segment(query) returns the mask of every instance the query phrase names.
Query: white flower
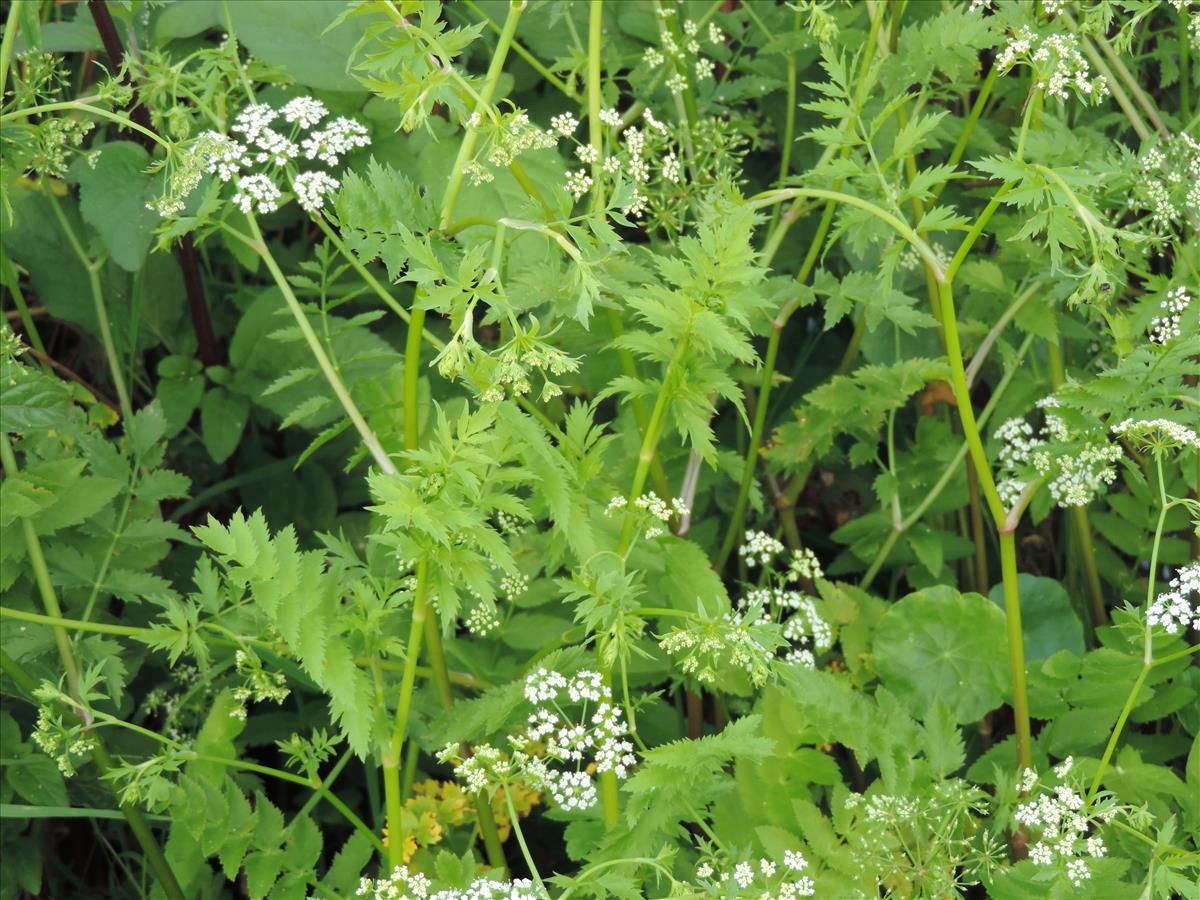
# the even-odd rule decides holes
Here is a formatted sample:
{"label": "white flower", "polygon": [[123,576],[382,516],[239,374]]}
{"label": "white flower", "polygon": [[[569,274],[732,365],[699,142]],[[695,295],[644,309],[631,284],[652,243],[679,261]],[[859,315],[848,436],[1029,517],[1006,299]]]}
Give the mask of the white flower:
{"label": "white flower", "polygon": [[596,789],[591,777],[586,771],[553,771],[547,780],[546,785],[556,803],[564,810],[587,809],[595,804],[597,797]]}
{"label": "white flower", "polygon": [[651,110],[648,108],[643,112],[643,117],[647,125],[662,134],[666,134],[669,128],[654,116]]}
{"label": "white flower", "polygon": [[565,188],[572,195],[575,200],[578,200],[586,194],[592,187],[593,181],[590,175],[584,170],[581,169],[576,171],[568,173],[566,177]]}
{"label": "white flower", "polygon": [[801,852],[788,850],[784,852],[784,866],[790,870],[798,872],[804,870],[808,865],[808,861]]}
{"label": "white flower", "polygon": [[1112,427],[1113,434],[1124,436],[1144,450],[1159,451],[1170,449],[1200,449],[1200,436],[1194,430],[1174,421],[1161,418],[1140,420],[1127,419]]}
{"label": "white flower", "polygon": [[527,676],[524,691],[527,700],[535,704],[539,704],[556,699],[559,691],[567,686],[566,678],[556,671],[549,670],[544,667],[540,667]]}
{"label": "white flower", "polygon": [[703,57],[696,60],[695,67],[696,77],[699,82],[713,78],[716,63],[713,60]]}
{"label": "white flower", "polygon": [[1031,861],[1038,865],[1052,865],[1054,861],[1053,853],[1048,844],[1041,842],[1032,847],[1029,853],[1029,857]]}
{"label": "white flower", "polygon": [[278,209],[281,196],[280,190],[267,175],[259,173],[239,178],[237,183],[238,191],[231,199],[241,211],[248,214],[253,211],[259,213],[269,213]]}
{"label": "white flower", "polygon": [[624,508],[627,506],[627,500],[623,495],[618,495],[613,497],[607,505],[605,512],[606,515],[610,515],[614,512]]}
{"label": "white flower", "polygon": [[662,177],[666,180],[676,184],[680,183],[682,179],[682,166],[674,151],[670,151],[663,156],[661,163],[662,165]]}
{"label": "white flower", "polygon": [[599,158],[599,154],[596,147],[590,144],[581,144],[576,147],[575,152],[580,161],[587,164],[595,163]]}
{"label": "white flower", "polygon": [[605,108],[600,111],[599,117],[601,122],[611,127],[618,128],[621,124],[621,117],[618,111],[614,108]]}
{"label": "white flower", "polygon": [[249,165],[250,161],[246,148],[239,143],[215,131],[206,131],[197,138],[197,150],[207,158],[206,171],[217,176],[223,182],[229,182],[239,174],[241,169]]}
{"label": "white flower", "polygon": [[776,556],[784,552],[784,547],[782,543],[773,537],[761,531],[748,530],[745,534],[745,541],[739,549],[739,553],[744,559],[748,567],[753,567],[756,563],[765,567],[771,564]]}
{"label": "white flower", "polygon": [[251,142],[255,141],[262,130],[270,125],[278,115],[277,111],[267,104],[251,104],[241,110],[236,118],[231,130],[243,133],[247,141]]}
{"label": "white flower", "polygon": [[753,870],[748,862],[741,862],[736,865],[734,872],[734,880],[743,888],[747,888],[753,882],[754,878]]}
{"label": "white flower", "polygon": [[368,146],[370,141],[366,128],[355,120],[339,116],[320,131],[314,132],[301,143],[307,160],[319,159],[328,165],[337,165],[341,156],[355,148]]}
{"label": "white flower", "polygon": [[1079,859],[1072,859],[1067,864],[1067,875],[1071,882],[1077,887],[1081,887],[1084,881],[1091,878],[1091,873],[1086,861]]}
{"label": "white flower", "polygon": [[564,137],[570,137],[578,127],[579,121],[576,116],[569,112],[565,112],[551,117],[551,130]]}
{"label": "white flower", "polygon": [[[1168,590],[1158,595],[1148,608],[1146,616],[1147,624],[1160,627],[1170,634],[1175,634],[1190,627],[1200,632],[1200,560],[1181,568],[1174,579],[1169,582]],[[1198,595],[1198,600],[1194,605],[1189,598],[1193,595]]]}
{"label": "white flower", "polygon": [[582,670],[573,677],[567,684],[568,695],[573,702],[582,702],[583,700],[600,701],[603,687],[603,678],[599,672],[592,670]]}
{"label": "white flower", "polygon": [[1154,317],[1151,323],[1151,341],[1160,344],[1165,344],[1172,340],[1181,336],[1181,324],[1183,315],[1192,302],[1192,298],[1183,286],[1168,291],[1160,306],[1160,315]]}
{"label": "white flower", "polygon": [[280,111],[286,122],[298,124],[302,129],[310,129],[328,114],[328,110],[324,103],[307,95],[293,99],[283,106]]}
{"label": "white flower", "polygon": [[324,205],[326,195],[330,194],[338,188],[339,184],[338,180],[321,171],[312,171],[298,174],[293,182],[293,189],[296,194],[299,205],[307,212],[314,213],[320,210]]}
{"label": "white flower", "polygon": [[789,580],[807,579],[813,581],[825,577],[821,565],[814,552],[807,548],[799,548],[793,551],[793,556],[789,566]]}

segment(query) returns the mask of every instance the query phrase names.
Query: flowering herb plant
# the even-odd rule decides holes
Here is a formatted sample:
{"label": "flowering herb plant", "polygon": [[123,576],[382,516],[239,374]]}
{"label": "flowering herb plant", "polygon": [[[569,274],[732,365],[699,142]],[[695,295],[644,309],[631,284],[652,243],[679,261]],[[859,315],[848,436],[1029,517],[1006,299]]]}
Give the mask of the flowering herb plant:
{"label": "flowering herb plant", "polygon": [[306,898],[851,897],[1193,897],[1200,872],[1200,74],[1200,5],[1192,0],[951,0],[947,3],[727,0],[197,0],[72,4],[12,0],[0,9],[0,467],[0,897]]}

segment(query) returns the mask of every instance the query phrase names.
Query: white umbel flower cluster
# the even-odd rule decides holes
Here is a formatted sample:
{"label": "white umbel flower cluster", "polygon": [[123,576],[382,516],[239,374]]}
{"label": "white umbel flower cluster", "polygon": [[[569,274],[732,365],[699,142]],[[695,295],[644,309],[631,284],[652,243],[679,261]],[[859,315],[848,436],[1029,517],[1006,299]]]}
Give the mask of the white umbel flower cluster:
{"label": "white umbel flower cluster", "polygon": [[[645,527],[644,536],[649,540],[665,534],[665,526],[673,516],[680,518],[687,516],[690,511],[686,503],[680,498],[672,498],[669,503],[651,491],[637,496],[633,502],[633,508],[643,518]],[[628,499],[618,494],[611,499],[605,510],[605,515],[611,515],[628,507]]]}
{"label": "white umbel flower cluster", "polygon": [[995,61],[1001,74],[1023,62],[1034,67],[1037,88],[1045,91],[1048,96],[1068,100],[1073,94],[1088,102],[1097,103],[1108,94],[1107,84],[1102,77],[1092,77],[1088,63],[1080,51],[1077,37],[1068,33],[1052,33],[1043,37],[1039,35],[1028,26],[1023,26],[1010,39]]}
{"label": "white umbel flower cluster", "polygon": [[749,530],[745,535],[745,541],[739,551],[748,568],[759,566],[768,573],[769,584],[750,591],[738,601],[738,607],[745,611],[758,610],[760,624],[778,623],[782,625],[782,637],[785,643],[778,650],[786,662],[799,664],[811,668],[816,666],[816,654],[829,649],[833,643],[833,630],[817,610],[816,600],[799,590],[798,582],[824,579],[824,574],[817,556],[809,548],[799,548],[793,551],[784,571],[780,572],[772,568],[785,552],[783,544],[765,532]]}
{"label": "white umbel flower cluster", "polygon": [[[1200,215],[1200,142],[1186,131],[1161,138],[1131,164],[1129,188],[1125,193],[1125,206],[1131,213],[1142,209],[1149,214],[1143,221],[1149,236],[1169,240],[1186,221],[1187,217]],[[1200,15],[1194,15],[1191,21],[1200,23]]]}
{"label": "white umbel flower cluster", "polygon": [[[339,186],[339,180],[321,169],[298,171],[303,162],[314,162],[327,166],[336,166],[348,151],[371,144],[366,128],[352,119],[339,116],[317,131],[312,130],[327,117],[328,110],[324,103],[312,97],[302,96],[290,100],[279,109],[260,103],[251,104],[238,113],[230,129],[239,139],[211,131],[199,135],[191,151],[201,164],[195,167],[196,176],[174,186],[172,202],[153,205],[166,216],[183,210],[182,200],[199,182],[199,174],[205,172],[237,187],[231,200],[245,213],[265,214],[279,210],[284,198],[281,182],[289,182],[299,204],[306,212],[314,213],[323,208],[326,200]],[[281,118],[288,127],[285,133],[273,127]]]}
{"label": "white umbel flower cluster", "polygon": [[[1016,822],[1036,835],[1031,834],[1029,857],[1039,867],[1060,867],[1060,871],[1071,884],[1078,888],[1093,876],[1087,860],[1102,857],[1108,852],[1104,840],[1096,831],[1115,817],[1119,809],[1112,800],[1104,800],[1089,807],[1081,793],[1068,784],[1047,785],[1040,782],[1036,772],[1027,769],[1022,774],[1017,787],[1024,793],[1038,791],[1030,799],[1019,805],[1015,814]],[[1073,762],[1070,756],[1053,770],[1059,781],[1069,776]]]}
{"label": "white umbel flower cluster", "polygon": [[1200,449],[1200,435],[1194,430],[1177,422],[1163,418],[1145,419],[1135,419],[1129,418],[1112,427],[1113,433],[1130,441],[1140,449],[1149,452],[1162,452],[1169,449]]}
{"label": "white umbel flower cluster", "polygon": [[1158,344],[1165,344],[1181,336],[1182,332],[1181,327],[1183,316],[1191,304],[1193,297],[1181,286],[1168,291],[1161,303],[1158,315],[1153,318],[1151,324],[1151,340]]}
{"label": "white umbel flower cluster", "polygon": [[1170,634],[1176,634],[1189,628],[1200,632],[1200,560],[1180,569],[1176,577],[1169,582],[1168,590],[1158,595],[1147,610],[1146,621],[1148,625],[1160,627]]}
{"label": "white umbel flower cluster", "polygon": [[1023,418],[1008,419],[993,434],[1001,443],[999,454],[1000,474],[997,480],[997,490],[1003,503],[1011,508],[1028,486],[1033,473],[1048,480],[1048,487],[1056,503],[1061,507],[1084,506],[1104,487],[1115,481],[1116,471],[1113,465],[1122,455],[1121,445],[1109,442],[1101,435],[1076,435],[1071,433],[1062,417],[1051,411],[1059,405],[1055,397],[1046,397],[1037,404],[1045,412],[1044,426],[1037,431]]}
{"label": "white umbel flower cluster", "polygon": [[519,879],[502,881],[485,878],[475,878],[468,887],[433,891],[430,879],[422,873],[410,871],[407,866],[395,866],[389,876],[373,879],[365,877],[361,879],[355,896],[377,900],[541,900],[544,896],[530,879]]}
{"label": "white umbel flower cluster", "polygon": [[815,895],[815,884],[812,878],[804,873],[810,864],[800,851],[786,850],[781,858],[760,857],[757,861],[743,859],[730,868],[717,859],[706,859],[695,869],[695,878],[700,888],[699,894],[715,896],[753,896],[775,900],[792,900]]}
{"label": "white umbel flower cluster", "polygon": [[[612,772],[619,779],[625,778],[636,761],[622,711],[611,703],[599,671],[583,670],[568,678],[559,672],[541,667],[526,677],[525,696],[536,707],[527,720],[524,736],[510,739],[518,751],[513,758],[523,765],[524,774],[532,784],[547,792],[563,810],[586,810],[595,804],[598,795],[592,773]],[[541,748],[545,750],[538,756],[534,751]]]}

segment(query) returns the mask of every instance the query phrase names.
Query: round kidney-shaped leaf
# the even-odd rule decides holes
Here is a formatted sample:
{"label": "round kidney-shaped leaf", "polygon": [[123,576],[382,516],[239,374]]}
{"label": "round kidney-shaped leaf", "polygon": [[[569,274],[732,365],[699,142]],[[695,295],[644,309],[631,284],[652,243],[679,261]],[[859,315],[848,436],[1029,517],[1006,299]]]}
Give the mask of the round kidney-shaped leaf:
{"label": "round kidney-shaped leaf", "polygon": [[957,723],[973,722],[1001,704],[1009,695],[1009,677],[1004,614],[988,599],[976,593],[961,594],[948,586],[937,586],[911,594],[894,604],[880,620],[874,636],[873,664],[885,686],[903,700],[919,719],[940,699],[946,705]]}

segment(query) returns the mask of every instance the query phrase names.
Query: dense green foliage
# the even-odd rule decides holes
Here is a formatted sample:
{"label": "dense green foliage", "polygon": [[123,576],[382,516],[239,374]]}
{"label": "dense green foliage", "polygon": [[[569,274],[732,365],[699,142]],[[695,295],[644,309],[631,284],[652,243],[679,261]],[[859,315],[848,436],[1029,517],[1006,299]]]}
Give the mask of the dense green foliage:
{"label": "dense green foliage", "polygon": [[94,4],[9,0],[0,50],[0,275],[7,323],[0,334],[0,692],[0,897],[609,897],[1199,897],[1200,856],[1200,156],[1200,5],[1192,0],[864,0],[519,0],[137,0]]}

